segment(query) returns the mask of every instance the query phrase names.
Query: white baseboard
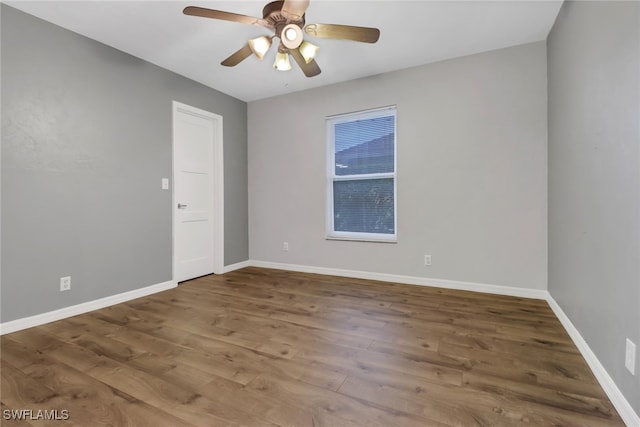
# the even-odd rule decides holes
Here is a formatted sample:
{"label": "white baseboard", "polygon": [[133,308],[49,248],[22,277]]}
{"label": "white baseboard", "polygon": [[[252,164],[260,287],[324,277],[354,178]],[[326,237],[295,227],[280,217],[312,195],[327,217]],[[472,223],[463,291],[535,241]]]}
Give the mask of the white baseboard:
{"label": "white baseboard", "polygon": [[48,312],[11,321],[0,324],[0,335],[2,335],[37,326],[81,314],[149,295],[173,288],[177,286],[176,282],[172,281],[162,283],[106,297]]}
{"label": "white baseboard", "polygon": [[223,267],[223,274],[247,267],[249,267],[253,265],[251,261],[247,260],[248,261],[244,261],[237,263],[229,265]]}
{"label": "white baseboard", "polygon": [[616,409],[625,423],[629,427],[640,427],[640,417],[634,410],[593,352],[579,332],[559,305],[549,293],[547,301],[555,314],[576,345],[588,364],[598,381]]}
{"label": "white baseboard", "polygon": [[451,280],[426,278],[421,277],[389,274],[352,270],[279,263],[260,261],[251,261],[249,265],[257,267],[287,270],[300,272],[321,274],[364,279],[415,285],[430,286],[449,289],[471,291],[503,295],[527,298],[540,299],[546,299],[548,294],[547,290],[542,290],[495,285]]}

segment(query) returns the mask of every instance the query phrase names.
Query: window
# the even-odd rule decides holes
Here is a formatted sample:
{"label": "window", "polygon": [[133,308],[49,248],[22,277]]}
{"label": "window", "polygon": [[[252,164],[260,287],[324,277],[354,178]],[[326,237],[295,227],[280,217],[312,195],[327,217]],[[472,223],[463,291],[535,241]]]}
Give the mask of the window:
{"label": "window", "polygon": [[334,239],[386,241],[396,242],[396,107],[387,107],[379,109],[330,117],[326,119],[328,147],[328,171],[327,189],[328,193],[327,238]]}

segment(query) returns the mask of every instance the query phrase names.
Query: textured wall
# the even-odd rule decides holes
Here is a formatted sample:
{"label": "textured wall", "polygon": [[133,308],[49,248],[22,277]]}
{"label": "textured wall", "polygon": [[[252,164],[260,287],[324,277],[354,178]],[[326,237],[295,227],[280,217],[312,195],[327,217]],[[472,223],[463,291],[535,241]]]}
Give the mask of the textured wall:
{"label": "textured wall", "polygon": [[636,2],[571,2],[565,2],[548,40],[549,126],[549,291],[576,327],[636,411],[640,414],[640,360],[636,360],[636,377],[632,376],[624,367],[625,338],[630,338],[640,348],[640,30],[640,4]]}
{"label": "textured wall", "polygon": [[[247,210],[247,140],[245,103],[119,51],[8,7],[2,4],[2,322],[8,321],[171,280],[171,192],[160,190],[160,179],[171,176],[171,141],[172,99],[223,115],[225,178],[225,265],[248,259]],[[72,275],[72,291],[59,293],[59,277]]]}
{"label": "textured wall", "polygon": [[[311,90],[249,103],[249,195],[250,257],[255,260],[492,284],[546,290],[547,254],[547,139],[546,50],[544,41],[480,54]],[[325,240],[326,202],[326,161],[325,116],[397,104],[397,156],[398,242],[394,244]],[[424,253],[433,255],[433,267],[424,267]],[[283,241],[289,242],[290,251],[282,251]]]}

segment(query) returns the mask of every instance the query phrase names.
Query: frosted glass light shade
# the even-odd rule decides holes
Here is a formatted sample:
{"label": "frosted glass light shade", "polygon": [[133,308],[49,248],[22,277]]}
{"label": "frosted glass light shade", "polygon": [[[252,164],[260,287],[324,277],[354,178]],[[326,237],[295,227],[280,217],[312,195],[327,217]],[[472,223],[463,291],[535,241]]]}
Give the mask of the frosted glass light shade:
{"label": "frosted glass light shade", "polygon": [[307,64],[311,62],[315,57],[317,52],[319,49],[319,47],[309,42],[305,41],[303,41],[299,48],[299,50],[304,59]]}
{"label": "frosted glass light shade", "polygon": [[287,71],[291,69],[291,66],[289,58],[289,54],[284,52],[278,52],[276,56],[276,59],[273,65],[275,69],[279,70],[280,71]]}
{"label": "frosted glass light shade", "polygon": [[261,37],[250,39],[248,43],[253,53],[261,60],[263,59],[266,53],[269,49],[271,45],[271,39],[266,36],[261,36]]}

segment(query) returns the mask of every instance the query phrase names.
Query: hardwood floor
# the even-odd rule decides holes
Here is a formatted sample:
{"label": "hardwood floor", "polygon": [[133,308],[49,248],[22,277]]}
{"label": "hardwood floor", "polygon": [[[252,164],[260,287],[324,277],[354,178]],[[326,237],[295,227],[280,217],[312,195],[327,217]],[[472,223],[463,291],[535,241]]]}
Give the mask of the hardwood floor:
{"label": "hardwood floor", "polygon": [[[248,268],[220,276],[204,277],[182,284],[176,289],[1,337],[2,389],[1,395],[3,426],[270,426],[388,427],[403,426],[620,426],[624,424],[560,323],[544,301],[255,268]],[[68,419],[13,421],[5,419],[6,411],[23,409],[40,410],[68,410]]]}

